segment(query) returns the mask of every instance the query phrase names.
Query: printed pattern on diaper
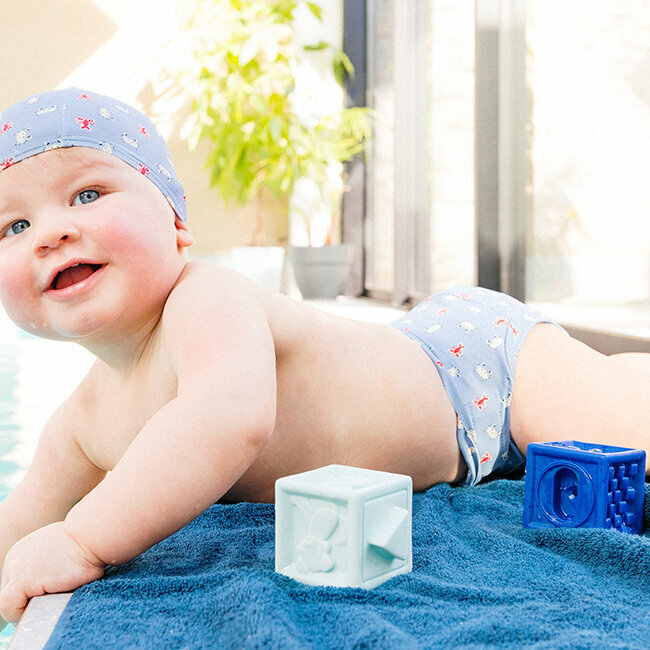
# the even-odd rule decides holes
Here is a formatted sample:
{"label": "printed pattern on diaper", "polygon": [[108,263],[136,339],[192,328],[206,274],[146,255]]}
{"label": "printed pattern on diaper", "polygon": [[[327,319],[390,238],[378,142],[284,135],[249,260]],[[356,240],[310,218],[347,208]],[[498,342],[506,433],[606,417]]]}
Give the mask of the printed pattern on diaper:
{"label": "printed pattern on diaper", "polygon": [[466,484],[472,485],[494,472],[507,473],[516,469],[523,464],[523,456],[510,440],[510,410],[515,363],[527,334],[537,323],[553,321],[515,299],[501,293],[481,288],[459,287],[433,295],[414,308],[392,325],[420,344],[434,362],[457,414],[458,422],[458,442],[468,467]]}

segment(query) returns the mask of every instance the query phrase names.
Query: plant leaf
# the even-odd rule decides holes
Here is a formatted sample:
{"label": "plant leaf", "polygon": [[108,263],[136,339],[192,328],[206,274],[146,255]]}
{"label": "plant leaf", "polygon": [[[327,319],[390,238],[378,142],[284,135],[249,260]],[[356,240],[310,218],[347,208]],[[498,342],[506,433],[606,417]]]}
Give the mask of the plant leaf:
{"label": "plant leaf", "polygon": [[326,42],[323,41],[318,42],[320,43],[310,45],[306,45],[302,48],[306,51],[320,51],[326,49],[331,46],[329,46]]}
{"label": "plant leaf", "polygon": [[244,44],[238,58],[240,66],[244,67],[254,59],[260,51],[261,47],[260,39],[257,34],[252,34]]}
{"label": "plant leaf", "polygon": [[349,57],[344,51],[339,49],[335,51],[333,62],[333,71],[338,83],[342,85],[344,83],[346,75],[353,81],[355,77],[355,69]]}
{"label": "plant leaf", "polygon": [[313,15],[320,21],[322,21],[322,8],[317,4],[313,2],[307,2],[306,4]]}

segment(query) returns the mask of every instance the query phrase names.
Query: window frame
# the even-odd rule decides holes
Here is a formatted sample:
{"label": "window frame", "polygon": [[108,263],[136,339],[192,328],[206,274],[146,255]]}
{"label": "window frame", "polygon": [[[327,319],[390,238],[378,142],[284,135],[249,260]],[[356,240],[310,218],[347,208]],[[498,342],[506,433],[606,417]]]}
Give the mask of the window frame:
{"label": "window frame", "polygon": [[[532,209],[526,187],[528,170],[526,121],[530,99],[526,85],[526,0],[475,0],[475,204],[477,279],[480,286],[505,292],[521,300],[526,301],[526,252],[527,222]],[[430,284],[428,254],[430,246],[428,189],[424,175],[412,172],[427,164],[417,136],[426,129],[425,119],[428,96],[422,68],[422,48],[426,47],[426,39],[421,36],[429,21],[421,19],[430,8],[427,0],[409,0],[396,13],[394,38],[395,96],[401,98],[395,105],[395,201],[394,287],[392,291],[369,290],[365,282],[365,237],[367,196],[366,161],[360,157],[346,165],[348,190],[343,197],[343,240],[354,244],[357,252],[350,280],[346,286],[346,295],[367,297],[398,305],[410,306],[427,295]],[[348,106],[366,106],[368,71],[368,8],[374,1],[344,0],[344,49],[355,67],[355,78],[348,80]],[[604,352],[639,351],[650,352],[650,340],[619,334],[569,327],[570,333]]]}

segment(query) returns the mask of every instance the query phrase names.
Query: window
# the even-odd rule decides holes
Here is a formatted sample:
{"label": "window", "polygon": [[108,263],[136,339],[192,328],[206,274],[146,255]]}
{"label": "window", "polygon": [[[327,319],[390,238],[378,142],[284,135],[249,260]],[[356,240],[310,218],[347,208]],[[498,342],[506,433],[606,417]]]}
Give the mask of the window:
{"label": "window", "polygon": [[[646,178],[650,165],[650,45],[650,5],[632,0],[610,3],[550,0],[412,0],[407,3],[378,0],[346,1],[346,17],[352,11],[366,26],[362,69],[366,92],[364,101],[376,110],[376,134],[366,156],[363,217],[345,212],[346,227],[363,246],[364,257],[359,269],[359,286],[365,294],[403,305],[453,284],[479,284],[511,293],[569,324],[650,340],[650,190]],[[346,50],[353,39],[346,22]]]}
{"label": "window", "polygon": [[543,0],[529,0],[527,35],[527,81],[530,95],[529,136],[530,194],[531,212],[529,221],[526,290],[527,297],[569,323],[585,322],[599,329],[650,337],[650,142],[650,4],[626,0],[614,3],[575,0],[571,3]]}
{"label": "window", "polygon": [[474,3],[451,0],[414,0],[399,5],[389,0],[372,0],[367,3],[368,46],[367,101],[376,111],[375,137],[368,150],[365,250],[365,289],[368,294],[401,304],[455,284],[474,284],[476,280],[474,205]]}

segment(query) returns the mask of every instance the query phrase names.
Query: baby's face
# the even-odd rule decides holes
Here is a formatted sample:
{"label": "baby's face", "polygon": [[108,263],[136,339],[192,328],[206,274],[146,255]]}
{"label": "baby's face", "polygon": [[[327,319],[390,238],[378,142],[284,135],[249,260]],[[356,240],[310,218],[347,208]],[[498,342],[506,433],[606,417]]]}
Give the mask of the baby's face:
{"label": "baby's face", "polygon": [[26,159],[0,172],[0,299],[11,318],[26,331],[50,338],[73,339],[78,341],[140,326],[159,311],[185,262],[184,248],[191,244],[191,238],[157,187],[129,165],[105,152],[79,147],[48,151]]}

